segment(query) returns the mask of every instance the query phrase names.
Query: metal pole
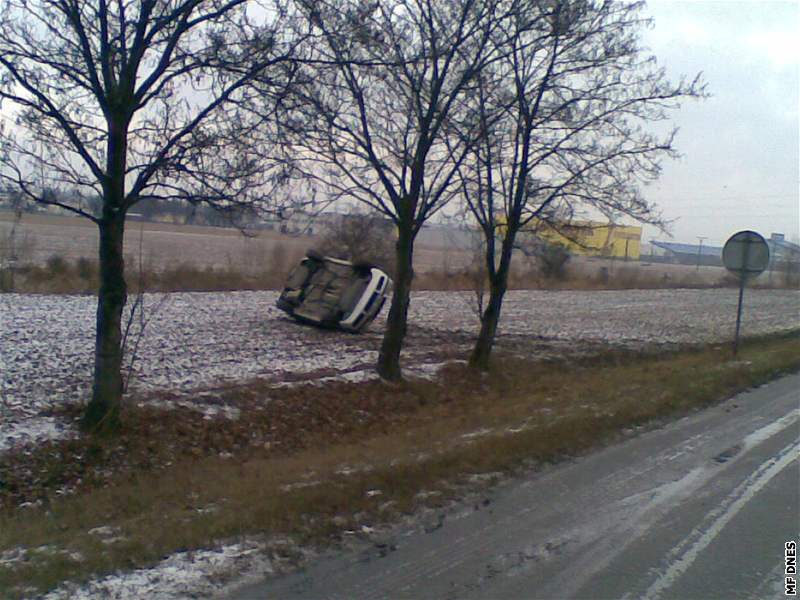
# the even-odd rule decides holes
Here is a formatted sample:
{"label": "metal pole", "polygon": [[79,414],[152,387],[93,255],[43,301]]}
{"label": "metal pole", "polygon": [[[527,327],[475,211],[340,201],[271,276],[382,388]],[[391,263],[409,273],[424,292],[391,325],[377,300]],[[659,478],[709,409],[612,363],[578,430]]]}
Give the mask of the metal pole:
{"label": "metal pole", "polygon": [[738,300],[737,318],[736,321],[735,335],[733,347],[733,357],[737,356],[739,338],[743,301],[743,296],[746,278],[744,272],[742,272],[740,278],[740,284]]}
{"label": "metal pole", "polygon": [[740,285],[738,302],[737,315],[735,334],[733,349],[733,357],[737,356],[741,319],[743,303],[743,297],[744,289],[748,273],[749,255],[751,239],[747,238],[744,241],[742,268],[740,272]]}
{"label": "metal pole", "polygon": [[697,263],[696,270],[699,270],[701,262],[701,260],[703,241],[708,237],[704,237],[698,236],[699,244],[699,246],[697,258]]}

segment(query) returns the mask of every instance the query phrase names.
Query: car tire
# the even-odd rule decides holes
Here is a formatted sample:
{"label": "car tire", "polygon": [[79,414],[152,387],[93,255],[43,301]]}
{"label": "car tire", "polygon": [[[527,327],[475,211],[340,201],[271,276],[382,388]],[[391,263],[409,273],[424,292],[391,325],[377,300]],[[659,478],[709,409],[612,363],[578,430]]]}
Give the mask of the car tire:
{"label": "car tire", "polygon": [[360,261],[353,264],[353,268],[359,276],[368,276],[373,268],[377,268],[374,264],[364,261]]}

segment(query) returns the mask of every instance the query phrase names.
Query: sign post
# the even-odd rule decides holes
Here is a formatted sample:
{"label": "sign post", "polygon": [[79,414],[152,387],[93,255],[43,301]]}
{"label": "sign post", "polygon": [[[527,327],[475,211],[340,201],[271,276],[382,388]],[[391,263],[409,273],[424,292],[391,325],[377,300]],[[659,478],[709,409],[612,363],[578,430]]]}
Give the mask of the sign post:
{"label": "sign post", "polygon": [[733,355],[737,356],[742,311],[744,290],[747,279],[755,277],[765,270],[769,263],[770,254],[768,245],[761,235],[753,231],[745,230],[735,234],[728,239],[723,249],[722,257],[725,267],[739,278],[739,292],[735,334],[733,346]]}

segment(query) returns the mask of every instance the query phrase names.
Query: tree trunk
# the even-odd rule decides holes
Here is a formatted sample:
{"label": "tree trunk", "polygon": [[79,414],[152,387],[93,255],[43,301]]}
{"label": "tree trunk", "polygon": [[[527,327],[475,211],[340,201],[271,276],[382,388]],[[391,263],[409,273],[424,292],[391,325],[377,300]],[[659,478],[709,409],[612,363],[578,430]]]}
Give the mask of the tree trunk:
{"label": "tree trunk", "polygon": [[90,431],[104,430],[109,432],[118,427],[123,390],[122,369],[121,324],[122,312],[127,300],[127,290],[124,274],[123,241],[124,235],[124,215],[105,215],[100,224],[100,244],[99,248],[100,270],[100,285],[96,318],[95,358],[92,397],[84,413],[83,426]]}
{"label": "tree trunk", "polygon": [[507,277],[503,277],[503,281],[492,281],[490,287],[490,295],[487,306],[481,317],[481,329],[477,340],[469,359],[469,367],[484,371],[488,370],[490,357],[492,351],[503,300],[507,287]]}
{"label": "tree trunk", "polygon": [[497,269],[493,269],[495,259],[492,245],[487,246],[486,260],[490,275],[490,295],[487,306],[481,317],[481,329],[477,340],[469,359],[469,367],[485,371],[489,369],[489,362],[495,339],[501,311],[504,295],[507,289],[514,240],[516,231],[510,229],[512,225],[517,228],[517,219],[509,225],[509,230],[502,244],[500,260]]}
{"label": "tree trunk", "polygon": [[408,307],[410,303],[410,291],[413,278],[413,234],[409,231],[403,231],[401,226],[396,244],[396,264],[394,288],[387,324],[378,358],[377,371],[381,378],[391,381],[401,380],[400,354],[406,332]]}
{"label": "tree trunk", "polygon": [[83,415],[83,425],[86,430],[110,432],[118,428],[123,394],[122,365],[122,337],[121,328],[122,312],[127,300],[127,288],[124,276],[124,260],[123,251],[125,216],[125,182],[127,159],[127,130],[130,116],[122,110],[110,115],[106,155],[106,165],[107,179],[104,185],[103,210],[99,225],[100,242],[99,246],[100,282],[96,320],[94,380],[91,399]]}

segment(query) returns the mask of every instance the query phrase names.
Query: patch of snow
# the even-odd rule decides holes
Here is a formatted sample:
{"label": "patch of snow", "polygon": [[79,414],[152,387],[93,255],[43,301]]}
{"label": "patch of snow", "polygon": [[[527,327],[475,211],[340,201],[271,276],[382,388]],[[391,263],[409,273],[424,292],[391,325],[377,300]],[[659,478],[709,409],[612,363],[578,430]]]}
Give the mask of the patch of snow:
{"label": "patch of snow", "polygon": [[318,381],[326,381],[333,380],[344,381],[354,383],[379,379],[379,377],[373,369],[367,370],[360,370],[348,372],[332,377],[323,379]]}
{"label": "patch of snow", "polygon": [[110,526],[102,526],[91,529],[87,532],[89,535],[93,535],[103,537],[112,536],[119,532],[118,530]]}
{"label": "patch of snow", "polygon": [[493,430],[485,428],[467,433],[460,436],[462,438],[467,439],[471,439],[484,436],[491,434]]}
{"label": "patch of snow", "polygon": [[502,480],[504,474],[501,472],[486,472],[484,473],[480,473],[474,474],[469,476],[468,481],[471,483],[483,483],[487,481]]}
{"label": "patch of snow", "polygon": [[181,552],[170,556],[154,567],[115,574],[82,585],[65,584],[44,596],[43,600],[91,600],[99,597],[111,600],[167,600],[191,597],[207,597],[221,592],[228,583],[242,584],[242,577],[253,579],[272,573],[272,562],[266,557],[264,545],[251,541],[221,547],[215,550],[204,550]]}
{"label": "patch of snow", "polygon": [[218,512],[221,508],[217,505],[212,503],[205,507],[199,508],[195,510],[199,514],[210,514]]}
{"label": "patch of snow", "polygon": [[293,491],[291,490],[313,487],[320,485],[324,482],[320,481],[310,481],[308,482],[300,482],[291,484],[287,484],[280,486],[280,490],[284,492]]}
{"label": "patch of snow", "polygon": [[195,396],[192,398],[178,399],[174,400],[166,399],[155,401],[148,400],[148,401],[139,402],[137,406],[154,406],[165,409],[172,409],[181,408],[200,412],[206,419],[223,418],[231,420],[239,419],[241,412],[239,408],[225,405],[204,404],[202,396]]}
{"label": "patch of snow", "polygon": [[419,492],[415,496],[414,498],[423,500],[428,498],[441,496],[443,492],[437,491],[426,491],[424,490]]}
{"label": "patch of snow", "polygon": [[338,475],[342,475],[346,477],[355,474],[360,473],[364,473],[372,471],[374,467],[368,466],[350,466],[346,465],[334,471]]}
{"label": "patch of snow", "polygon": [[28,553],[27,549],[21,547],[17,547],[1,552],[0,553],[0,567],[7,568],[12,568],[18,563],[25,562],[28,557]]}
{"label": "patch of snow", "polygon": [[21,563],[26,563],[36,558],[36,555],[62,555],[75,562],[80,562],[84,560],[83,556],[77,552],[60,549],[52,545],[43,545],[33,548],[18,547],[7,550],[0,553],[0,567],[8,568],[12,568]]}
{"label": "patch of snow", "polygon": [[75,434],[74,430],[62,421],[53,417],[40,416],[14,422],[0,423],[0,452],[6,451],[17,445],[40,442],[46,440],[67,437]]}
{"label": "patch of snow", "polygon": [[451,361],[429,363],[415,364],[408,367],[404,370],[405,375],[421,379],[426,379],[431,380],[435,379],[441,369],[448,364],[466,364],[466,361],[462,360],[453,360]]}
{"label": "patch of snow", "polygon": [[[521,432],[528,428],[531,418],[529,417],[524,420],[521,424],[515,427],[510,427],[506,429],[506,432],[516,434]],[[540,409],[541,412],[553,412],[549,409]]]}
{"label": "patch of snow", "polygon": [[124,536],[119,535],[119,529],[108,526],[103,526],[94,528],[88,531],[88,534],[98,537],[103,545],[110,545],[127,540]]}

